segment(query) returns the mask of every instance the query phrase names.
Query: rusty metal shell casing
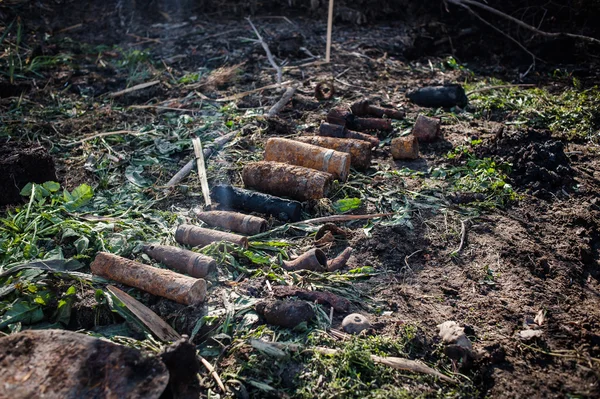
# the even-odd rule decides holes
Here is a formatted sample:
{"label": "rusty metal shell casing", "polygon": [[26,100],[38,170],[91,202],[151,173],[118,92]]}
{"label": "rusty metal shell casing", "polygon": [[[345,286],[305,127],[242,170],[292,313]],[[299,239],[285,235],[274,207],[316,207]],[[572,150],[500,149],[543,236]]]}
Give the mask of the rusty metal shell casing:
{"label": "rusty metal shell casing", "polygon": [[289,271],[307,270],[312,271],[325,271],[327,268],[327,258],[324,252],[317,248],[313,248],[292,261],[282,261],[283,268]]}
{"label": "rusty metal shell casing", "polygon": [[195,247],[202,247],[210,244],[214,242],[219,242],[224,241],[236,244],[247,249],[248,245],[248,241],[247,237],[235,234],[200,227],[191,225],[184,224],[177,227],[175,235],[175,239],[178,243]]}
{"label": "rusty metal shell casing", "polygon": [[371,144],[366,141],[354,139],[340,138],[317,136],[303,136],[293,139],[306,143],[351,154],[351,166],[352,166],[359,170],[367,170],[371,163],[372,154],[371,149]]}
{"label": "rusty metal shell casing", "polygon": [[242,171],[242,179],[247,187],[275,195],[288,197],[302,201],[318,199],[326,197],[329,191],[333,177],[330,173],[319,171],[313,169],[277,162],[260,161],[247,164]]}
{"label": "rusty metal shell casing", "polygon": [[350,108],[353,114],[357,116],[369,116],[367,115],[375,116],[381,118],[384,116],[394,119],[403,119],[405,115],[404,111],[398,110],[391,108],[378,107],[371,104],[369,100],[361,100],[352,104]]}
{"label": "rusty metal shell casing", "polygon": [[281,138],[269,138],[266,144],[264,158],[265,161],[281,162],[318,170],[330,173],[337,179],[343,181],[347,180],[349,173],[351,161],[351,156],[347,153],[321,147],[297,141]]}
{"label": "rusty metal shell casing", "polygon": [[323,122],[325,123],[321,123],[319,130],[319,135],[324,137],[345,138],[349,138],[366,141],[370,143],[373,148],[379,145],[379,140],[378,138],[365,133],[357,132],[347,129],[344,127],[339,125]]}
{"label": "rusty metal shell casing", "polygon": [[104,252],[99,252],[90,266],[93,274],[131,286],[155,295],[163,297],[185,305],[195,305],[204,301],[207,293],[206,280],[190,277],[168,270],[145,265],[119,256]]}
{"label": "rusty metal shell casing", "polygon": [[393,129],[390,119],[368,118],[361,118],[356,116],[345,106],[332,108],[327,115],[327,122],[343,126],[349,129],[361,131],[370,130],[392,131]]}
{"label": "rusty metal shell casing", "polygon": [[215,185],[211,191],[211,197],[222,206],[229,208],[234,208],[252,212],[258,212],[274,216],[282,220],[295,222],[301,220],[302,216],[302,206],[301,202],[281,198],[271,195],[228,185]]}
{"label": "rusty metal shell casing", "polygon": [[255,235],[266,231],[267,225],[267,221],[264,219],[259,217],[236,212],[224,211],[196,211],[195,213],[198,218],[209,225],[229,230],[246,235]]}
{"label": "rusty metal shell casing", "polygon": [[206,277],[210,272],[216,268],[216,264],[215,260],[207,256],[173,246],[159,245],[150,244],[143,247],[143,252],[155,260],[158,261],[171,268],[187,274],[193,277],[200,278]]}
{"label": "rusty metal shell casing", "polygon": [[421,142],[430,142],[436,140],[440,136],[441,128],[441,121],[439,118],[429,117],[421,114],[419,114],[412,129],[412,134]]}
{"label": "rusty metal shell casing", "polygon": [[391,143],[391,152],[394,159],[401,160],[411,160],[419,158],[419,149],[418,140],[416,136],[410,134],[410,135],[394,138]]}

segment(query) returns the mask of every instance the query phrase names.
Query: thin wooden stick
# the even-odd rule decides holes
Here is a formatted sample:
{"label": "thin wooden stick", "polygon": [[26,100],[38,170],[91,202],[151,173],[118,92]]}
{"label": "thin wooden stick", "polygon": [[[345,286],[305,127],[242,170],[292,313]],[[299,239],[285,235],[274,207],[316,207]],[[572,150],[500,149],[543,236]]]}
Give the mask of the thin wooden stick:
{"label": "thin wooden stick", "polygon": [[506,19],[514,23],[539,35],[556,38],[557,37],[564,36],[576,39],[584,40],[593,43],[600,44],[600,39],[582,35],[559,32],[549,32],[543,31],[518,19],[480,2],[473,0],[448,0],[449,3],[454,4],[458,6],[465,7],[465,5],[470,5],[478,7],[491,13]]}
{"label": "thin wooden stick", "polygon": [[[223,146],[237,135],[238,131],[233,131],[216,139],[214,142],[212,147],[206,148],[202,151],[205,159],[217,151]],[[172,177],[166,185],[166,187],[171,187],[177,184],[187,176],[194,169],[195,159],[193,158],[179,171]]]}
{"label": "thin wooden stick", "polygon": [[325,62],[328,63],[330,62],[331,47],[332,31],[333,18],[334,0],[329,0],[328,19],[327,32],[326,53]]}
{"label": "thin wooden stick", "polygon": [[98,133],[84,138],[71,143],[67,144],[67,146],[70,146],[82,143],[91,140],[98,138],[103,137],[114,135],[129,134],[135,135],[139,133],[139,132],[128,130],[121,130],[117,131],[114,131]]}
{"label": "thin wooden stick", "polygon": [[155,80],[157,81],[153,81],[136,85],[134,86],[117,92],[111,93],[107,96],[113,98],[124,95],[129,93],[147,88],[155,85],[160,83],[160,80]]}
{"label": "thin wooden stick", "polygon": [[292,81],[291,80],[280,83],[269,85],[254,89],[222,98],[218,99],[214,99],[206,98],[207,101],[226,102],[240,99],[246,96],[263,90],[272,89],[278,88],[292,83]]}
{"label": "thin wooden stick", "polygon": [[277,72],[277,83],[281,86],[282,76],[282,68],[276,63],[272,54],[268,46],[250,19],[251,18],[245,18],[249,23],[254,31],[260,42],[266,54],[269,61],[274,68]]}
{"label": "thin wooden stick", "polygon": [[197,137],[192,139],[192,141],[196,158],[197,167],[203,195],[206,207],[211,205],[210,192],[207,179],[205,165],[204,157],[201,143],[200,139]]}
{"label": "thin wooden stick", "polygon": [[288,87],[282,97],[277,103],[273,105],[269,111],[266,114],[267,117],[272,117],[279,113],[282,108],[288,103],[293,96],[296,90],[296,87]]}
{"label": "thin wooden stick", "polygon": [[377,218],[389,216],[396,214],[394,213],[378,213],[380,214],[358,215],[336,215],[317,218],[297,222],[294,224],[304,224],[306,223],[311,224],[315,224],[331,222],[336,222],[357,220],[361,220]]}
{"label": "thin wooden stick", "polygon": [[197,355],[201,362],[215,380],[222,392],[225,393],[226,391],[225,387],[217,372],[215,370],[213,366],[204,358],[201,355]]}

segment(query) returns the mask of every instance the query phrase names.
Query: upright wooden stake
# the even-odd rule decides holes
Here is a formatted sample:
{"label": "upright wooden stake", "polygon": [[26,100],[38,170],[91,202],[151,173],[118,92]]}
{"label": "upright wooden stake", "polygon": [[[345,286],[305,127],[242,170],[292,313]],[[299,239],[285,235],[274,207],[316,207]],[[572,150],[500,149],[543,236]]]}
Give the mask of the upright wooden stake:
{"label": "upright wooden stake", "polygon": [[325,61],[328,63],[330,62],[331,46],[332,31],[333,15],[333,10],[334,0],[329,0],[328,20],[327,33],[326,53],[326,57]]}
{"label": "upright wooden stake", "polygon": [[201,186],[206,207],[211,205],[210,191],[207,180],[204,158],[201,142],[199,138],[193,138],[192,141],[196,158],[199,178],[201,183]]}

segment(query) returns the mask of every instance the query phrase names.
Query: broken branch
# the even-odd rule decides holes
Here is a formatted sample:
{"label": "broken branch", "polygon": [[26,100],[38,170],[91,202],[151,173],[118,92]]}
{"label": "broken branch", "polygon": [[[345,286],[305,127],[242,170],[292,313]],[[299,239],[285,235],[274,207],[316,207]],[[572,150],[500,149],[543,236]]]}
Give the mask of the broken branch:
{"label": "broken branch", "polygon": [[276,63],[272,54],[268,46],[250,19],[251,18],[245,18],[249,23],[254,31],[266,54],[269,61],[274,68],[277,72],[277,82],[280,86],[282,79],[282,68]]}

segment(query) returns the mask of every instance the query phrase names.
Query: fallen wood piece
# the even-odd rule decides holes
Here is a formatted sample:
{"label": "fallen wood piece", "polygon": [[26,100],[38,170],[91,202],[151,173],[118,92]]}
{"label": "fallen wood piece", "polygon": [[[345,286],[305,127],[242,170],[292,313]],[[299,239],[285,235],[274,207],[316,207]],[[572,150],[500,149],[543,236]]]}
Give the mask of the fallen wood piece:
{"label": "fallen wood piece", "polygon": [[258,39],[264,50],[270,63],[277,72],[277,83],[281,85],[282,77],[283,72],[281,67],[276,63],[272,54],[267,44],[264,40],[252,22],[250,18],[245,18],[251,26]]}
{"label": "fallen wood piece", "polygon": [[201,220],[211,226],[218,227],[246,235],[254,235],[266,231],[267,223],[265,219],[258,217],[235,212],[223,211],[196,211],[195,214]]}
{"label": "fallen wood piece", "polygon": [[305,220],[299,223],[315,224],[333,222],[338,222],[359,220],[363,220],[384,217],[393,215],[396,213],[384,213],[364,215],[334,215]]}
{"label": "fallen wood piece", "polygon": [[369,100],[363,100],[353,103],[350,107],[352,113],[357,116],[369,116],[367,115],[375,116],[381,118],[384,116],[386,116],[392,119],[398,119],[396,120],[404,119],[405,115],[404,111],[391,108],[380,107],[372,105]]}
{"label": "fallen wood piece", "polygon": [[207,101],[223,102],[227,102],[237,100],[247,96],[251,94],[265,90],[274,89],[291,84],[294,81],[291,80],[280,83],[282,84],[272,84],[240,93],[225,97],[218,99],[214,99],[206,98]]}
{"label": "fallen wood piece", "polygon": [[216,264],[215,260],[207,256],[191,251],[172,246],[160,245],[145,245],[142,250],[152,258],[172,268],[196,278],[205,278],[210,272],[216,268]]}
{"label": "fallen wood piece", "polygon": [[310,144],[283,138],[271,138],[266,142],[264,157],[264,161],[280,162],[304,167],[330,173],[337,179],[342,181],[346,181],[350,172],[351,157],[348,153],[333,150]]}
{"label": "fallen wood piece", "polygon": [[0,398],[109,398],[152,399],[161,397],[169,381],[169,372],[159,358],[152,356],[145,356],[137,349],[112,343],[105,340],[69,331],[68,330],[29,330],[0,338],[0,356],[2,366],[0,368]]}
{"label": "fallen wood piece", "polygon": [[[234,131],[215,139],[212,146],[207,148],[203,149],[203,155],[205,159],[207,158],[222,147],[228,142],[236,136],[238,132]],[[185,178],[193,169],[197,159],[193,158],[179,171],[172,177],[166,185],[166,187],[171,187],[175,185]]]}
{"label": "fallen wood piece", "polygon": [[369,142],[371,145],[371,147],[377,147],[379,144],[379,140],[378,138],[365,133],[357,132],[348,129],[342,126],[335,124],[323,122],[320,126],[318,135],[328,137],[345,138],[349,138],[361,140]]}
{"label": "fallen wood piece", "polygon": [[351,306],[351,302],[347,299],[329,292],[315,291],[311,291],[289,286],[275,286],[273,289],[275,297],[284,297],[295,296],[301,299],[323,304],[329,304],[335,311],[343,313],[348,312]]}
{"label": "fallen wood piece", "polygon": [[326,270],[327,266],[327,258],[324,252],[317,248],[313,248],[292,261],[283,261],[282,266],[285,270],[292,271],[306,270],[313,271],[321,272]]}
{"label": "fallen wood piece", "polygon": [[[65,145],[70,146],[78,144],[98,138],[103,137],[114,135],[129,134],[133,135],[137,135],[139,132],[128,130],[120,130],[116,131],[112,131],[99,133],[95,134],[85,137],[82,139],[69,143]],[[144,132],[147,133],[149,132]]]}
{"label": "fallen wood piece", "polygon": [[354,249],[348,246],[342,253],[332,260],[328,261],[327,266],[327,271],[331,272],[336,271],[345,267]]}
{"label": "fallen wood piece", "polygon": [[100,251],[90,266],[92,273],[142,290],[155,295],[164,297],[185,305],[195,305],[203,302],[206,298],[207,288],[205,280],[192,278],[175,272],[146,265],[115,255]]}
{"label": "fallen wood piece", "polygon": [[301,216],[302,205],[300,202],[280,198],[275,196],[228,185],[218,185],[212,188],[212,198],[221,205],[228,208],[234,208],[251,212],[256,212],[274,216],[284,221],[289,220],[293,222],[300,220]]}
{"label": "fallen wood piece", "polygon": [[248,241],[247,237],[235,234],[184,224],[179,226],[178,225],[175,235],[175,239],[178,243],[195,247],[195,246],[202,247],[211,244],[211,243],[224,241],[236,244],[244,248],[248,248]]}
{"label": "fallen wood piece", "polygon": [[462,86],[457,84],[451,84],[453,85],[437,86],[430,86],[408,91],[405,96],[412,102],[420,106],[436,108],[439,107],[450,108],[456,106],[464,107],[468,103],[468,99]]}
{"label": "fallen wood piece", "polygon": [[[420,361],[397,357],[385,357],[374,355],[370,355],[371,359],[375,362],[395,369],[406,370],[418,373],[432,375],[443,381],[450,383],[456,383],[455,380],[445,375],[421,362]],[[266,344],[271,345],[277,348],[290,350],[294,352],[308,351],[315,352],[327,355],[335,355],[341,352],[340,350],[323,347],[307,347],[297,344],[274,342],[265,342]]]}
{"label": "fallen wood piece", "polygon": [[328,11],[327,37],[326,44],[326,53],[325,62],[328,63],[330,62],[331,47],[332,39],[332,31],[334,8],[334,0],[329,0]]}
{"label": "fallen wood piece", "polygon": [[192,138],[193,147],[197,163],[198,175],[200,180],[205,206],[210,206],[211,204],[210,191],[208,185],[204,158],[201,141],[198,137]]}
{"label": "fallen wood piece", "polygon": [[392,131],[393,129],[390,119],[368,118],[362,118],[355,115],[345,106],[331,108],[327,115],[327,122],[345,127],[345,128],[358,131],[377,130],[388,131]]}
{"label": "fallen wood piece", "polygon": [[292,98],[296,91],[296,87],[288,87],[284,93],[282,97],[277,103],[272,106],[266,114],[267,117],[272,117],[278,114],[281,110]]}
{"label": "fallen wood piece", "polygon": [[394,138],[391,143],[391,149],[392,157],[396,160],[413,160],[419,158],[419,150],[418,139],[414,134],[410,134],[410,135]]}
{"label": "fallen wood piece", "polygon": [[138,319],[146,327],[159,339],[164,342],[173,342],[181,339],[181,336],[168,324],[149,308],[125,292],[112,285],[107,286],[108,291],[124,304]]}
{"label": "fallen wood piece", "polygon": [[371,144],[366,141],[356,139],[315,136],[302,136],[294,138],[294,140],[346,153],[350,154],[350,165],[359,170],[366,170],[370,166],[372,154],[371,149]]}
{"label": "fallen wood piece", "polygon": [[247,164],[243,169],[242,174],[242,180],[247,187],[278,196],[284,196],[302,201],[320,199],[328,195],[333,177],[330,173],[323,172],[299,166],[276,162],[259,161]]}
{"label": "fallen wood piece", "polygon": [[116,92],[110,93],[108,96],[112,98],[118,97],[129,93],[147,88],[155,85],[160,83],[159,79],[154,81],[148,82],[136,85],[126,89]]}
{"label": "fallen wood piece", "polygon": [[271,300],[258,303],[256,306],[256,311],[265,318],[268,324],[270,324],[287,328],[293,328],[304,322],[308,323],[315,318],[315,312],[309,303],[300,300],[292,301]]}

